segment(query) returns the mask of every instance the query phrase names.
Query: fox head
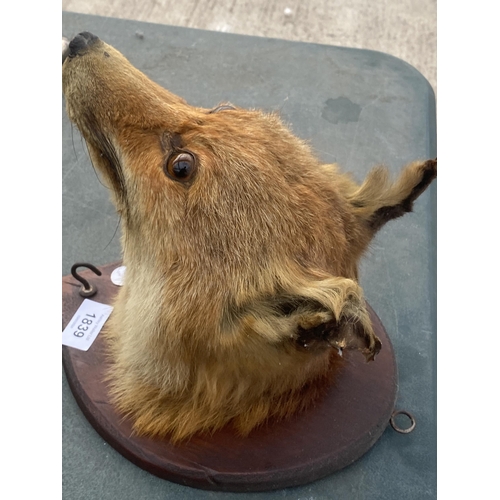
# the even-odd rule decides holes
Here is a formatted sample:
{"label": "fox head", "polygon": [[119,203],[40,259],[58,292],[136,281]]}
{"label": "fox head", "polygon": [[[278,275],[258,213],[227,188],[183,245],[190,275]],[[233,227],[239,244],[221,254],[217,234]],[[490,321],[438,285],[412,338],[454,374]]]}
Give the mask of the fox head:
{"label": "fox head", "polygon": [[[383,168],[374,169],[360,186],[335,165],[321,164],[307,144],[293,135],[276,114],[243,109],[225,102],[210,109],[194,107],[149,79],[113,48],[86,31],[72,40],[63,67],[63,87],[68,115],[83,134],[92,160],[110,186],[116,209],[121,214],[123,259],[128,271],[112,324],[126,332],[116,344],[116,365],[123,368],[123,378],[140,377],[163,394],[193,394],[198,380],[211,375],[197,373],[200,366],[210,367],[213,379],[229,372],[240,382],[246,377],[253,387],[239,402],[268,394],[296,390],[328,369],[332,347],[360,349],[369,361],[382,348],[370,325],[361,289],[357,281],[359,260],[379,227],[411,210],[414,201],[436,176],[436,160],[417,161],[406,167],[394,183]],[[125,383],[115,389],[123,401],[127,400]],[[226,413],[237,417],[237,408]],[[215,408],[215,394],[210,401]]]}

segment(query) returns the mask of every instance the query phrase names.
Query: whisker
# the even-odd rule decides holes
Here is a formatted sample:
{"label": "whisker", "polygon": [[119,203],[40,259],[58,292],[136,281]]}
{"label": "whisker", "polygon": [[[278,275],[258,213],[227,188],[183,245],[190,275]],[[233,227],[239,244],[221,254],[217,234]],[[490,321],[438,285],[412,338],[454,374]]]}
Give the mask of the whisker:
{"label": "whisker", "polygon": [[88,156],[94,172],[99,183],[104,187],[109,190],[110,188],[103,183],[100,178],[98,174],[89,152],[87,143],[85,143],[85,144],[87,151]]}
{"label": "whisker", "polygon": [[75,157],[75,159],[77,159],[77,155],[76,150],[74,143],[74,137],[73,133],[74,129],[74,125],[75,124],[71,123],[71,128],[70,126],[71,133],[72,145]]}
{"label": "whisker", "polygon": [[281,114],[282,111],[285,106],[286,105],[289,98],[288,94],[285,99],[283,101],[280,107],[279,108],[279,113]]}
{"label": "whisker", "polygon": [[333,154],[325,151],[320,150],[316,148],[314,148],[315,152],[320,153],[327,156],[334,158],[335,161],[337,161],[337,159],[336,155]]}
{"label": "whisker", "polygon": [[106,250],[111,243],[115,237],[116,235],[121,222],[122,217],[120,213],[120,215],[118,221],[118,223],[116,227],[113,235],[111,239],[108,243],[104,248],[103,251]]}

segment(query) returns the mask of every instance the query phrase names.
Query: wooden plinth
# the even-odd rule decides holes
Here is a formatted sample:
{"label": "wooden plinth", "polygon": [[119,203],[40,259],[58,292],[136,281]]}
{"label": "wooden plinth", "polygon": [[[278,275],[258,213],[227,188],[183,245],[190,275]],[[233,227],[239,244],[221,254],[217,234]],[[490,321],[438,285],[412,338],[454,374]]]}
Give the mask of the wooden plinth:
{"label": "wooden plinth", "polygon": [[[229,427],[209,436],[195,436],[186,444],[174,446],[166,440],[139,437],[132,434],[130,421],[117,414],[109,401],[106,385],[103,381],[107,366],[103,336],[99,336],[87,352],[63,346],[63,363],[72,392],[83,413],[99,434],[121,454],[138,466],[164,479],[197,488],[224,491],[263,491],[305,484],[330,474],[352,463],[372,447],[386,428],[394,409],[397,387],[397,370],[392,346],[383,326],[374,311],[368,306],[375,332],[382,341],[382,350],[374,362],[367,363],[359,352],[345,352],[346,364],[339,374],[335,383],[314,407],[286,421],[278,422],[254,431],[246,438],[237,437]],[[98,277],[90,271],[78,272],[99,290],[91,299],[109,305],[118,289],[110,280],[110,274],[121,263],[115,263],[100,267],[103,276]],[[84,299],[78,293],[80,284],[70,275],[63,278],[63,330]]]}

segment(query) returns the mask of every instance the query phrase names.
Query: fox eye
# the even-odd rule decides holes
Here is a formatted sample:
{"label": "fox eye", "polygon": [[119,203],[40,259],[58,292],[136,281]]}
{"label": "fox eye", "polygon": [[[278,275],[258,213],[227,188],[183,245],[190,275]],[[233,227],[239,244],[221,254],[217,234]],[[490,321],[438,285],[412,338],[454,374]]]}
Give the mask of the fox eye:
{"label": "fox eye", "polygon": [[194,156],[192,154],[185,152],[177,153],[173,155],[167,160],[166,171],[167,175],[173,179],[182,182],[186,182],[190,180],[194,174],[196,169],[196,164]]}

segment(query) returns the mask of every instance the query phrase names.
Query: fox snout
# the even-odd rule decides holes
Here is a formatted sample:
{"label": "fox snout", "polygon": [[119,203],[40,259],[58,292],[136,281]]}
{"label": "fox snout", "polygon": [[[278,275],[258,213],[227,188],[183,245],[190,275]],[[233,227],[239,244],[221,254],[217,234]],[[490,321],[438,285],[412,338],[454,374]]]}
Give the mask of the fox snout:
{"label": "fox snout", "polygon": [[99,41],[98,37],[89,32],[82,32],[73,38],[69,43],[68,50],[65,56],[72,58],[81,55],[93,45]]}

